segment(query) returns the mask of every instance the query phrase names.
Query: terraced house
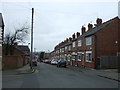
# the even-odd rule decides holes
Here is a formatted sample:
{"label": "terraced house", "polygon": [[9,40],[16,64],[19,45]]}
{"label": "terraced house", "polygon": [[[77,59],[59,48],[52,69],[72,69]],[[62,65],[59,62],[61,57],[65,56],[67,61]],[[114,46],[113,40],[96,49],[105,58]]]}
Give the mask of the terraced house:
{"label": "terraced house", "polygon": [[118,36],[120,35],[120,31],[118,27],[120,26],[120,19],[117,17],[114,18],[109,20],[103,23],[102,19],[98,18],[97,17],[96,24],[93,25],[89,23],[88,26],[88,30],[86,30],[86,27],[82,26],[81,31],[81,36],[79,32],[73,34],[72,37],[70,37],[59,44],[54,48],[54,55],[50,57],[60,57],[55,59],[63,59],[67,61],[67,64],[75,66],[80,66],[92,68],[98,68],[107,66],[106,67],[106,68],[113,67],[117,67],[117,57],[120,51],[120,48],[118,48]]}

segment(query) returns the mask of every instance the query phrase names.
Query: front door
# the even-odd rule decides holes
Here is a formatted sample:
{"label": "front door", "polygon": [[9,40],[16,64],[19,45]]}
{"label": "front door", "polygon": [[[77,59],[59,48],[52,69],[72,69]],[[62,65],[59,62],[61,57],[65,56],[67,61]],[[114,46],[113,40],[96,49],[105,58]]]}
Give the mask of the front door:
{"label": "front door", "polygon": [[75,66],[77,66],[77,56],[75,56]]}
{"label": "front door", "polygon": [[83,54],[82,55],[82,65],[84,68],[85,64],[85,58]]}

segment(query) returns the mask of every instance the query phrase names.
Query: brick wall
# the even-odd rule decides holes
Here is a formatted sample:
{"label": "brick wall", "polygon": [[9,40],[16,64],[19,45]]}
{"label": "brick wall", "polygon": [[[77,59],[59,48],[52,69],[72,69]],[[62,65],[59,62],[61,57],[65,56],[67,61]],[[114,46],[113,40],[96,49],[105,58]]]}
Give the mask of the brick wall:
{"label": "brick wall", "polygon": [[117,54],[118,48],[118,44],[116,44],[116,41],[118,41],[118,19],[115,19],[115,21],[111,23],[101,30],[96,34],[97,36],[97,42],[96,40],[97,44],[97,54],[98,58],[100,56],[116,56]]}
{"label": "brick wall", "polygon": [[3,69],[7,69],[10,68],[8,69],[18,68],[23,66],[23,58],[20,56],[4,56],[3,59]]}

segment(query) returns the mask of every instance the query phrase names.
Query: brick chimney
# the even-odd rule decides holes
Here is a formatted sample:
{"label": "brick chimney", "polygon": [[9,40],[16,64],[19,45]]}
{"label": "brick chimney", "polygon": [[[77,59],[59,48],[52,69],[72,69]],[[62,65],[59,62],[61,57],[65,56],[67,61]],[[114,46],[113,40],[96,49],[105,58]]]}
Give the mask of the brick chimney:
{"label": "brick chimney", "polygon": [[92,29],[93,27],[93,25],[89,23],[88,26],[88,30]]}
{"label": "brick chimney", "polygon": [[71,36],[69,39],[70,43],[72,40]]}
{"label": "brick chimney", "polygon": [[66,42],[68,42],[68,38],[66,38]]}
{"label": "brick chimney", "polygon": [[102,23],[102,19],[101,18],[97,18],[96,23],[98,24],[96,25],[101,25]]}
{"label": "brick chimney", "polygon": [[75,39],[75,32],[72,36],[73,39]]}
{"label": "brick chimney", "polygon": [[85,31],[86,29],[83,25],[81,29],[82,30],[82,34],[83,34],[87,31]]}
{"label": "brick chimney", "polygon": [[78,38],[80,35],[80,33],[78,32],[76,34]]}

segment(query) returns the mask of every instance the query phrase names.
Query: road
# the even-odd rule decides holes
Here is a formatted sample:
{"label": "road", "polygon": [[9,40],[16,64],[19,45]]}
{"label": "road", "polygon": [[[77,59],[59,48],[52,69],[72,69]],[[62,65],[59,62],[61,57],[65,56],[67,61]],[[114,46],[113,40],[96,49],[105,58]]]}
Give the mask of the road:
{"label": "road", "polygon": [[82,72],[75,71],[67,68],[59,68],[54,65],[51,65],[43,63],[39,63],[37,67],[37,71],[35,73],[31,74],[27,74],[13,75],[4,75],[3,78],[3,88],[118,88],[118,82],[113,80],[112,80],[97,76],[96,75]]}

